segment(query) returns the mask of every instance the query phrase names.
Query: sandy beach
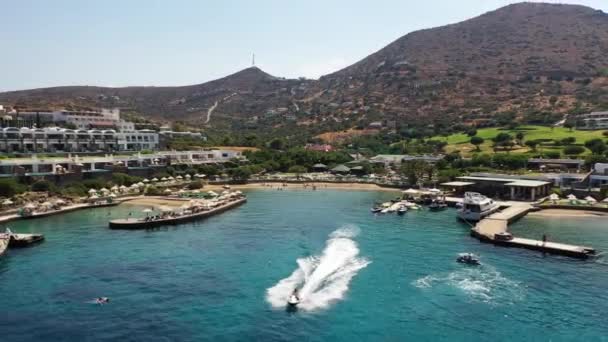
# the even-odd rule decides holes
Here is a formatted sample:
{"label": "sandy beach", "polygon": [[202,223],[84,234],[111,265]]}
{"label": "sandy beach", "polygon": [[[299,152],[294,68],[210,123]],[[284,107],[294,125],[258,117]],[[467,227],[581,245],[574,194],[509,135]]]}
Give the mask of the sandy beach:
{"label": "sandy beach", "polygon": [[[283,187],[281,183],[277,182],[273,182],[271,183],[254,183],[231,185],[231,189],[238,190],[267,189],[272,190],[272,189],[283,188],[286,190],[312,190],[312,186],[316,186],[317,191],[326,189],[339,190],[375,191],[400,192],[403,190],[396,188],[381,187],[375,184],[359,183],[337,183],[315,182],[307,182],[308,187],[304,188],[304,183],[288,183]],[[201,191],[208,191],[212,190],[214,191],[223,190],[222,185],[206,185]]]}
{"label": "sandy beach", "polygon": [[184,203],[189,201],[189,199],[185,199],[175,198],[170,199],[158,197],[141,197],[123,202],[122,205],[126,205],[149,206],[157,208],[163,206],[173,208],[177,208],[183,205]]}
{"label": "sandy beach", "polygon": [[563,217],[608,217],[608,213],[595,211],[583,210],[558,209],[557,209],[547,209],[535,212],[531,212],[527,215],[541,217],[552,217],[556,218]]}

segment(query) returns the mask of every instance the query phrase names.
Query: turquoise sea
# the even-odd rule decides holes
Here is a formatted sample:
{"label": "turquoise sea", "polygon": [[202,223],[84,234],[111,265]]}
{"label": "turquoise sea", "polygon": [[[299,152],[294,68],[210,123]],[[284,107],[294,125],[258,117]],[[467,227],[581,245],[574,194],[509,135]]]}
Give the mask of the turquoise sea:
{"label": "turquoise sea", "polygon": [[[74,212],[48,218],[10,223],[13,231],[45,233],[46,241],[36,247],[10,251],[0,258],[0,341],[438,341],[580,341],[608,341],[608,261],[601,256],[596,260],[582,261],[517,249],[508,249],[480,243],[468,236],[468,227],[456,220],[453,208],[442,212],[411,211],[404,215],[375,216],[368,211],[374,201],[392,198],[391,193],[331,191],[259,191],[248,191],[248,204],[200,222],[146,231],[112,231],[107,228],[108,219],[142,211],[140,207],[122,205],[118,207]],[[591,245],[600,251],[608,251],[608,225],[604,219],[558,219],[527,217],[512,226],[516,235],[538,237],[545,233],[553,240]],[[470,268],[454,261],[458,252],[480,253],[484,265]],[[301,287],[302,303],[299,311],[286,310],[284,302],[294,286]],[[104,295],[112,299],[108,305],[92,305],[91,299]]]}

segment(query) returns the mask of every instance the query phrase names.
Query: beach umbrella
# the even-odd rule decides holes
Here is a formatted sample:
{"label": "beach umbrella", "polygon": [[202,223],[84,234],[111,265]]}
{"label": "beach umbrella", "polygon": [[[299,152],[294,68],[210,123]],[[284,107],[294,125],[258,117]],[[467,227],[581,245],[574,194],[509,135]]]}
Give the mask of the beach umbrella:
{"label": "beach umbrella", "polygon": [[140,187],[144,187],[146,185],[142,182],[140,182],[136,184]]}
{"label": "beach umbrella", "polygon": [[216,192],[212,191],[208,191],[207,194],[214,197],[217,197],[218,195]]}
{"label": "beach umbrella", "polygon": [[169,189],[165,189],[164,192],[165,193],[169,193],[169,194],[173,192]]}
{"label": "beach umbrella", "polygon": [[184,178],[180,175],[179,174],[176,178],[176,179],[181,180]]}
{"label": "beach umbrella", "polygon": [[107,196],[113,198],[117,197],[117,195],[113,193],[112,193]]}
{"label": "beach umbrella", "polygon": [[176,179],[172,176],[170,176],[166,178],[168,179],[166,180],[172,180]]}
{"label": "beach umbrella", "polygon": [[136,183],[133,184],[129,187],[133,188],[137,188],[140,186]]}
{"label": "beach umbrella", "polygon": [[588,197],[585,197],[585,200],[590,203],[597,203],[597,200],[594,198],[590,196],[586,196]]}
{"label": "beach umbrella", "polygon": [[167,181],[167,178],[166,177],[162,177],[161,180],[162,181]]}
{"label": "beach umbrella", "polygon": [[182,194],[186,192],[184,189],[180,189],[178,192],[178,193]]}
{"label": "beach umbrella", "polygon": [[91,195],[94,194],[98,193],[96,192],[98,191],[92,188],[87,192]]}
{"label": "beach umbrella", "polygon": [[186,179],[190,179],[191,177],[191,175],[190,174],[186,174],[185,177]]}
{"label": "beach umbrella", "polygon": [[154,178],[153,177],[152,182],[158,182],[159,181],[158,178]]}
{"label": "beach umbrella", "polygon": [[100,197],[98,196],[94,194],[95,195],[92,195],[88,198],[93,199],[97,199]]}
{"label": "beach umbrella", "polygon": [[35,209],[37,206],[35,204],[31,203],[27,203],[24,207],[24,208],[29,209]]}
{"label": "beach umbrella", "polygon": [[144,179],[143,180],[142,182],[145,183],[151,182],[146,178]]}
{"label": "beach umbrella", "polygon": [[109,189],[112,191],[116,191],[120,188],[116,185],[113,186]]}
{"label": "beach umbrella", "polygon": [[57,205],[65,204],[66,203],[65,201],[61,199],[58,199],[53,202]]}
{"label": "beach umbrella", "polygon": [[9,205],[13,204],[13,201],[9,200],[11,199],[7,199],[3,201],[2,204],[3,205]]}
{"label": "beach umbrella", "polygon": [[142,211],[142,212],[147,213],[149,213],[153,211],[152,209],[147,208],[143,210]]}
{"label": "beach umbrella", "polygon": [[577,198],[575,195],[571,194],[567,196],[567,199],[570,200],[576,200]]}
{"label": "beach umbrella", "polygon": [[436,188],[433,188],[429,190],[429,192],[436,193],[438,193],[442,191]]}
{"label": "beach umbrella", "polygon": [[207,176],[204,174],[199,174],[195,177],[200,178],[204,178]]}
{"label": "beach umbrella", "polygon": [[559,200],[559,196],[557,194],[553,193],[549,196],[549,198],[550,200],[555,201]]}
{"label": "beach umbrella", "polygon": [[418,194],[419,192],[420,191],[415,189],[409,188],[411,189],[408,189],[402,192],[405,194]]}
{"label": "beach umbrella", "polygon": [[605,203],[608,203],[608,197],[607,197],[601,202]]}
{"label": "beach umbrella", "polygon": [[105,193],[109,192],[109,190],[104,187],[105,188],[101,188],[100,191],[100,192]]}

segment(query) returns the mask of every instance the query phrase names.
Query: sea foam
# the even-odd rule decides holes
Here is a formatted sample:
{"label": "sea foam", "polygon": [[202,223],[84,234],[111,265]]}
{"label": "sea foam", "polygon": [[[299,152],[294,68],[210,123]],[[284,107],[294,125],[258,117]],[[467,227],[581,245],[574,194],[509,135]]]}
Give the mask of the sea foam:
{"label": "sea foam", "polygon": [[299,293],[301,301],[297,307],[307,311],[325,308],[344,297],[348,290],[351,279],[362,269],[368,265],[370,261],[359,256],[359,250],[353,238],[358,235],[359,229],[355,226],[345,226],[331,233],[324,249],[320,255],[306,257],[297,259],[297,267],[289,277],[283,279],[267,290],[266,300],[273,308],[284,308],[289,297],[295,288],[299,288]]}

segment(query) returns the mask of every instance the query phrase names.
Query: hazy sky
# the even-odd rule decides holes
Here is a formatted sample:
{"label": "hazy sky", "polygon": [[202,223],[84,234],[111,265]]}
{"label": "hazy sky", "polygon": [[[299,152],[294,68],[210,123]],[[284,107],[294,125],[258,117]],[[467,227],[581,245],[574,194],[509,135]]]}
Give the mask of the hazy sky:
{"label": "hazy sky", "polygon": [[[227,75],[250,66],[253,52],[256,56],[256,65],[275,76],[315,78],[354,63],[410,31],[462,21],[513,2],[505,0],[250,0],[174,0],[170,1],[142,0],[0,0],[0,91],[66,85],[126,86],[131,85],[183,85],[200,83]],[[573,0],[568,2],[587,5],[608,12],[608,0]]]}

